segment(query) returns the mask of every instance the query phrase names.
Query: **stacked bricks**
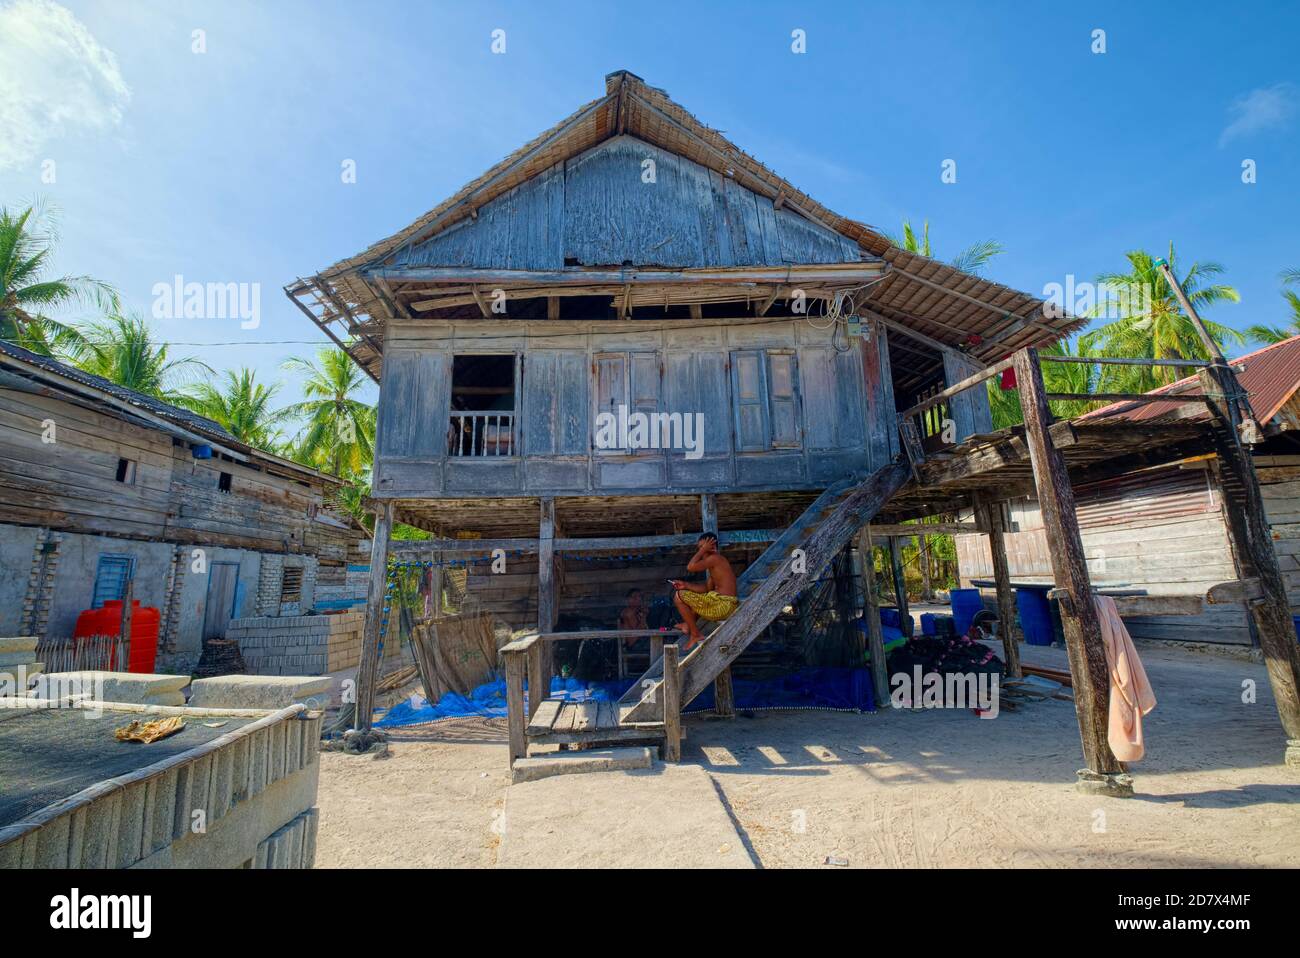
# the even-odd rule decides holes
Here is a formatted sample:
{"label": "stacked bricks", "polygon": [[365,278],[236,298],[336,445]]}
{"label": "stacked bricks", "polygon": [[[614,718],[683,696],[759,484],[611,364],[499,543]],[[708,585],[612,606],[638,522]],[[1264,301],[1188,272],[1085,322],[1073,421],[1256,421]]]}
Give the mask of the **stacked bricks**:
{"label": "stacked bricks", "polygon": [[[283,557],[275,554],[261,554],[255,609],[259,616],[279,616],[283,568]],[[234,638],[231,634],[227,632],[227,638]]]}
{"label": "stacked bricks", "polygon": [[173,549],[167,579],[164,606],[162,611],[159,644],[159,652],[173,654],[177,651],[176,640],[181,621],[183,580],[188,569],[185,564],[189,558],[186,547],[177,544]]}
{"label": "stacked bricks", "polygon": [[[334,615],[247,618],[231,620],[226,637],[238,640],[247,672],[258,675],[319,675],[359,666],[365,613],[351,612]],[[385,648],[385,657],[396,655],[399,650]]]}
{"label": "stacked bricks", "polygon": [[59,545],[64,538],[61,534],[42,527],[37,534],[23,608],[23,621],[27,634],[40,637],[45,635],[59,560]]}

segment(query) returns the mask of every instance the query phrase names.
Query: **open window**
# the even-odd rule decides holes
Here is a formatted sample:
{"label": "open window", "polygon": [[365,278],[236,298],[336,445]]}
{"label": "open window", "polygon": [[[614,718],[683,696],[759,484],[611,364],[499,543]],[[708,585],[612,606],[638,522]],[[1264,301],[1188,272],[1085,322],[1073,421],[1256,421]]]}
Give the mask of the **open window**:
{"label": "open window", "polygon": [[453,457],[488,457],[511,456],[517,454],[516,418],[519,370],[518,358],[512,354],[479,354],[453,356],[450,414],[447,437],[448,454]]}

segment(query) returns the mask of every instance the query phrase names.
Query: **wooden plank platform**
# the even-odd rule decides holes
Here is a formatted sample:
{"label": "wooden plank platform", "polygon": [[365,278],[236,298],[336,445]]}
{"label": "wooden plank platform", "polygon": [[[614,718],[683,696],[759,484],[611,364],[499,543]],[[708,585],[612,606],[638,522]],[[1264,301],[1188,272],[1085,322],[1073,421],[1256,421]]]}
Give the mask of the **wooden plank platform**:
{"label": "wooden plank platform", "polygon": [[663,722],[634,723],[626,726],[620,724],[621,713],[627,710],[610,701],[565,702],[558,700],[547,700],[541,704],[526,729],[529,742],[535,744],[561,744],[583,742],[658,740],[664,736]]}

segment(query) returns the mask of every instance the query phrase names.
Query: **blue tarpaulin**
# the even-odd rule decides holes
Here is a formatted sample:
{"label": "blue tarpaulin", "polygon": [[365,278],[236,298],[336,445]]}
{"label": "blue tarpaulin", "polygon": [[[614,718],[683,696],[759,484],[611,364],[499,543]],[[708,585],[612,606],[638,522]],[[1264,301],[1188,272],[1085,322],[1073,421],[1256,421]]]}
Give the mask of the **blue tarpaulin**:
{"label": "blue tarpaulin", "polygon": [[[807,668],[782,676],[759,680],[734,679],[733,685],[736,708],[742,710],[773,709],[809,709],[873,711],[874,705],[869,669],[860,668]],[[396,704],[380,719],[374,722],[375,727],[393,727],[426,723],[448,718],[473,716],[506,717],[506,689],[504,679],[498,679],[475,688],[469,697],[450,691],[435,704],[417,695]],[[552,679],[550,697],[576,701],[617,700],[636,680],[632,679],[604,682],[585,682],[557,677]],[[711,685],[686,708],[687,713],[711,710],[714,706]]]}

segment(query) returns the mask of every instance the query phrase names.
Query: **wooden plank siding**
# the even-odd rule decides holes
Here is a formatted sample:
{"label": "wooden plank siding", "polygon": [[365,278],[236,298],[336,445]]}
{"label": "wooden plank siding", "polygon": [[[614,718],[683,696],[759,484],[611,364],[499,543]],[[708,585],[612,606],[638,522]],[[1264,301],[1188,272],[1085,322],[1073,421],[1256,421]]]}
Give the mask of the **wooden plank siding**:
{"label": "wooden plank siding", "polygon": [[609,267],[629,262],[642,266],[744,266],[857,262],[864,257],[855,243],[831,230],[807,220],[699,164],[630,136],[616,136],[547,170],[478,208],[476,217],[397,254],[389,264],[395,267],[440,266],[556,271],[571,263]]}
{"label": "wooden plank siding", "polygon": [[[861,339],[835,340],[831,331],[802,320],[744,317],[732,320],[598,321],[391,321],[385,344],[386,366],[381,389],[375,491],[376,498],[426,499],[604,492],[639,494],[823,488],[830,482],[886,464],[896,452],[893,397],[883,336],[872,340],[869,360]],[[519,356],[522,383],[517,383],[521,456],[449,457],[446,446],[452,356],[487,353]],[[593,449],[597,416],[621,406],[633,413],[703,414],[703,455],[689,460],[682,449]]]}
{"label": "wooden plank siding", "polygon": [[[0,521],[81,533],[278,552],[305,552],[330,561],[344,561],[360,533],[318,519],[324,491],[321,484],[290,478],[250,465],[216,457],[204,460],[193,458],[188,448],[162,432],[78,400],[0,388]],[[118,481],[119,460],[129,460],[128,481]],[[45,422],[53,422],[55,442],[44,442]],[[228,492],[220,489],[221,473],[230,475]]]}
{"label": "wooden plank siding", "polygon": [[[1078,490],[1079,518],[1089,571],[1094,583],[1123,582],[1154,595],[1204,595],[1210,586],[1238,578],[1225,523],[1222,498],[1209,469],[1174,466],[1129,475]],[[1300,464],[1290,467],[1260,469],[1261,485],[1278,555],[1293,608],[1300,607]],[[1253,644],[1247,614],[1242,604],[1207,605],[1202,615],[1124,617],[1133,637],[1237,645]],[[1011,504],[1014,531],[1006,535],[1008,559],[1012,578],[1050,577],[1050,560],[1036,502],[1021,499]],[[991,558],[985,536],[957,536],[958,561],[963,583],[992,576]]]}

